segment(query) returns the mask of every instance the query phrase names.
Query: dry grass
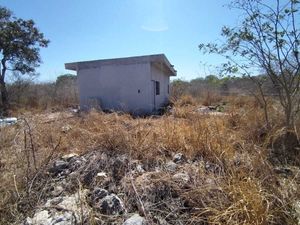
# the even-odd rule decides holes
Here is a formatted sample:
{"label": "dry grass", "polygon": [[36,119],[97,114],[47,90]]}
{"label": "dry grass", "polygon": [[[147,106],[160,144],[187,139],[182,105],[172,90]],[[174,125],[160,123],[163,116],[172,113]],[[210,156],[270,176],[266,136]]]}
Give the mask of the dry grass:
{"label": "dry grass", "polygon": [[[184,206],[190,210],[179,213],[179,218],[186,224],[294,224],[294,220],[291,207],[291,199],[296,198],[299,185],[295,177],[289,178],[297,188],[286,197],[283,193],[285,188],[278,184],[281,177],[274,172],[274,166],[268,161],[269,153],[266,142],[273,131],[264,130],[263,114],[258,107],[253,108],[250,102],[245,103],[241,100],[230,101],[231,105],[227,110],[228,116],[216,116],[202,115],[195,112],[198,102],[189,97],[185,97],[174,104],[173,113],[159,117],[133,118],[129,115],[109,114],[94,112],[88,114],[76,115],[66,112],[50,114],[23,115],[29,125],[28,127],[24,121],[15,126],[0,128],[0,147],[1,151],[0,172],[0,224],[17,221],[21,215],[26,209],[22,208],[23,201],[30,202],[29,190],[32,179],[35,174],[47,165],[50,160],[68,153],[74,153],[83,154],[92,150],[104,150],[110,154],[128,154],[132,159],[141,161],[150,171],[168,161],[174,153],[183,153],[190,162],[201,160],[200,164],[191,164],[191,169],[185,168],[192,179],[187,187],[182,187],[171,179],[171,174],[163,172],[155,173],[148,179],[148,185],[156,188],[152,188],[151,193],[145,191],[143,198],[159,192],[176,192],[182,201]],[[143,190],[143,183],[138,184],[140,178],[136,178],[138,192]],[[210,170],[205,167],[207,163],[215,165],[217,169]],[[37,171],[33,162],[36,158]],[[32,135],[32,146],[29,140]],[[149,211],[154,210],[150,206]]]}

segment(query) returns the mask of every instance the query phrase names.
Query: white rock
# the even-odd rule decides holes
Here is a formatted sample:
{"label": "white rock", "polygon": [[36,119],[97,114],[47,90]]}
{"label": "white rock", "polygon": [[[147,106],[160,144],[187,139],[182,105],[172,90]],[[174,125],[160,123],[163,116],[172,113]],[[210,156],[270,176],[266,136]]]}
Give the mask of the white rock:
{"label": "white rock", "polygon": [[66,211],[64,212],[60,215],[56,215],[56,218],[52,221],[51,225],[77,225],[77,222],[75,221],[78,221],[76,216],[78,215],[72,214],[74,213],[70,211]]}
{"label": "white rock", "polygon": [[123,225],[144,225],[146,224],[146,220],[144,218],[137,214],[135,214],[132,216],[123,223]]}
{"label": "white rock", "polygon": [[61,130],[61,131],[65,133],[72,129],[73,128],[69,125],[66,125],[62,127]]}
{"label": "white rock", "polygon": [[58,185],[54,187],[53,191],[51,191],[51,195],[56,197],[60,195],[60,193],[61,195],[64,190],[64,188],[62,186]]}
{"label": "white rock", "polygon": [[49,210],[45,210],[39,211],[35,213],[32,219],[31,218],[27,218],[24,224],[25,225],[74,225],[78,224],[76,222],[77,218],[75,218],[75,214],[72,213],[74,212],[68,211],[64,211],[60,213],[58,212],[50,212],[50,208]]}
{"label": "white rock", "polygon": [[74,157],[78,157],[79,155],[75,153],[69,153],[71,154],[67,154],[61,157],[63,158],[61,159],[68,160]]}
{"label": "white rock", "polygon": [[184,173],[175,173],[177,174],[173,175],[173,179],[180,182],[180,181],[187,182],[190,180],[190,176],[188,174]]}
{"label": "white rock", "polygon": [[37,225],[46,225],[51,224],[52,218],[50,216],[48,211],[47,210],[43,210],[38,212],[37,212],[32,219],[32,224]]}
{"label": "white rock", "polygon": [[211,110],[206,106],[202,106],[200,107],[196,110],[200,113],[207,114],[211,112]]}
{"label": "white rock", "polygon": [[295,212],[295,217],[296,217],[298,221],[298,225],[300,225],[300,201],[296,201],[293,205]]}
{"label": "white rock", "polygon": [[[83,204],[81,200],[86,194],[86,190],[79,194],[75,194],[68,196],[62,197],[58,197],[48,200],[44,206],[42,206],[43,210],[39,210],[35,212],[34,216],[31,218],[27,218],[23,224],[28,225],[75,225],[81,222],[81,215],[86,216],[88,211]],[[57,211],[57,208],[62,209]]]}
{"label": "white rock", "polygon": [[144,173],[145,171],[142,166],[142,164],[141,166],[140,164],[136,166],[136,171],[139,173]]}
{"label": "white rock", "polygon": [[176,171],[177,167],[177,164],[172,161],[168,161],[170,162],[167,162],[165,166],[168,171],[172,172]]}
{"label": "white rock", "polygon": [[161,168],[157,166],[155,168],[155,172],[160,172],[161,170]]}

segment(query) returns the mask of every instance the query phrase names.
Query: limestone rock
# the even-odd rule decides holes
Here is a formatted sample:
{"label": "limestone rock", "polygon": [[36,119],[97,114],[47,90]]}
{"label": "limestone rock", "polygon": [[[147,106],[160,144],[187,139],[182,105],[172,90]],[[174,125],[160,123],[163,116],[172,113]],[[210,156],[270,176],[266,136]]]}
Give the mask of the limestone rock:
{"label": "limestone rock", "polygon": [[100,188],[95,188],[91,196],[92,203],[95,204],[102,199],[108,195],[109,195],[109,192],[107,190]]}
{"label": "limestone rock", "polygon": [[165,166],[167,171],[172,172],[176,171],[177,167],[177,164],[172,161],[168,161],[170,162],[167,162]]}
{"label": "limestone rock", "polygon": [[173,179],[176,181],[181,182],[185,182],[185,183],[190,181],[190,176],[188,174],[184,173],[175,173],[177,174],[173,175]]}
{"label": "limestone rock", "polygon": [[142,165],[138,164],[136,167],[136,171],[141,174],[145,172],[145,171]]}
{"label": "limestone rock", "polygon": [[22,224],[27,225],[76,225],[76,215],[75,215],[71,212],[66,211],[59,214],[60,213],[55,213],[54,215],[47,210],[43,210],[35,213],[33,218],[27,218],[27,220]]}
{"label": "limestone rock", "polygon": [[85,195],[85,192],[79,193],[73,195],[61,197],[57,197],[52,199],[49,199],[43,207],[41,207],[42,209],[37,210],[32,218],[27,218],[23,225],[75,225],[81,222],[85,218],[81,218],[81,216],[86,216],[88,211],[86,207],[82,203],[82,199]]}
{"label": "limestone rock", "polygon": [[146,220],[138,214],[135,214],[132,216],[123,223],[123,225],[146,225]]}
{"label": "limestone rock", "polygon": [[293,205],[295,212],[295,216],[298,222],[298,225],[300,225],[300,201],[296,201]]}
{"label": "limestone rock", "polygon": [[51,195],[55,197],[56,197],[62,194],[64,190],[64,188],[60,185],[56,185],[58,186],[54,186],[52,192],[51,190]]}
{"label": "limestone rock", "polygon": [[57,175],[63,171],[64,170],[68,168],[69,163],[62,160],[57,160],[53,163],[52,167],[49,168],[49,172],[55,175]]}
{"label": "limestone rock", "polygon": [[107,215],[114,215],[123,213],[125,209],[122,201],[118,196],[114,194],[109,194],[111,195],[108,195],[102,199],[101,200],[99,206],[100,212]]}
{"label": "limestone rock", "polygon": [[79,155],[75,153],[72,153],[62,156],[62,159],[65,160],[69,160],[75,157],[78,157]]}
{"label": "limestone rock", "polygon": [[112,193],[110,193],[106,190],[101,188],[95,188],[91,196],[91,199],[92,203],[96,209],[97,209],[102,213],[108,215],[114,215],[123,213],[125,210],[124,205],[121,199],[116,195]]}

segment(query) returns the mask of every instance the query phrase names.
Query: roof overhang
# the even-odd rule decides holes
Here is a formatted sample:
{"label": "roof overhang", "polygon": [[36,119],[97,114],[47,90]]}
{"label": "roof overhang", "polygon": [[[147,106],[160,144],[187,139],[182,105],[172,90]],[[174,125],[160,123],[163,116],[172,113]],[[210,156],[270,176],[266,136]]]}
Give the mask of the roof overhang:
{"label": "roof overhang", "polygon": [[175,76],[177,75],[177,71],[175,70],[173,65],[168,61],[167,57],[163,54],[156,54],[158,55],[153,55],[139,56],[123,58],[107,59],[98,60],[86,61],[67,63],[65,63],[65,69],[70,70],[77,71],[81,69],[94,67],[106,65],[119,64],[129,64],[144,63],[148,62],[153,63],[153,64],[162,66],[162,64],[165,71],[167,71],[168,76]]}
{"label": "roof overhang", "polygon": [[71,63],[65,63],[65,69],[70,70],[77,71],[78,70],[77,63],[78,62],[75,62]]}
{"label": "roof overhang", "polygon": [[160,56],[160,57],[156,59],[155,59],[151,62],[157,67],[163,68],[164,71],[170,76],[175,76],[177,75],[177,71],[174,69],[174,65],[172,65],[164,54],[158,56]]}

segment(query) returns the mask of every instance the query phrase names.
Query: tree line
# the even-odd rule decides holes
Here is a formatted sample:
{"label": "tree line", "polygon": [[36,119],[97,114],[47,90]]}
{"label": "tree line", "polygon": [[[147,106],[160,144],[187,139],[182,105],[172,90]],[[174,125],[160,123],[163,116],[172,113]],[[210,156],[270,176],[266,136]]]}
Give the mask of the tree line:
{"label": "tree line", "polygon": [[72,107],[77,107],[79,103],[78,91],[77,82],[77,76],[69,74],[65,74],[57,77],[56,81],[52,82],[48,82],[38,83],[31,79],[25,79],[21,76],[17,76],[10,82],[8,82],[6,86],[7,90],[7,95],[10,101],[10,110],[17,111],[22,111],[23,109],[32,110],[60,110],[66,108]]}
{"label": "tree line", "polygon": [[[200,77],[187,81],[180,79],[176,79],[171,82],[171,92],[172,96],[176,99],[183,95],[190,95],[194,97],[204,97],[208,94],[215,94],[223,96],[234,95],[249,95],[253,96],[259,93],[256,86],[249,77],[245,76],[225,76],[210,75],[206,76]],[[263,84],[266,95],[271,96],[276,96],[276,91],[273,85],[271,80],[265,75],[258,75],[254,78],[263,82]]]}

